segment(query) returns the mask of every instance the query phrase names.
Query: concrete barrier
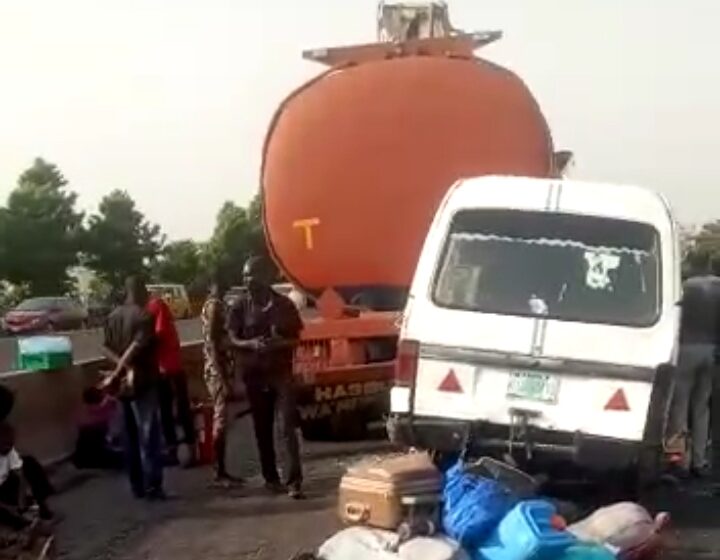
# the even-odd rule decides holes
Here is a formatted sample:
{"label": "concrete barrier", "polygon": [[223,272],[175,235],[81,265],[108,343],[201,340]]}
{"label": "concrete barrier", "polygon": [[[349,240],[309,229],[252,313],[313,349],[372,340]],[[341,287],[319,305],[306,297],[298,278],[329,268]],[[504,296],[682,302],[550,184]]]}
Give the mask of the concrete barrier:
{"label": "concrete barrier", "polygon": [[[100,370],[108,368],[103,359],[94,359],[76,363],[73,367],[64,370],[32,372],[20,371],[0,374],[0,382],[16,394],[16,403],[10,418],[17,432],[17,447],[23,453],[33,454],[46,465],[68,458],[73,451],[77,435],[77,421],[81,406],[81,397],[83,389],[97,382]],[[206,395],[202,377],[202,344],[196,341],[183,344],[183,364],[188,374],[191,396],[198,399],[204,399]]]}
{"label": "concrete barrier", "polygon": [[[99,359],[101,354],[102,334],[102,329],[90,329],[61,333],[70,337],[73,347],[73,355],[76,362],[83,362]],[[17,361],[17,338],[13,337],[0,338],[0,372],[9,372],[15,369]],[[189,319],[175,322],[181,342],[188,343],[199,340],[201,336],[201,325],[199,319]]]}

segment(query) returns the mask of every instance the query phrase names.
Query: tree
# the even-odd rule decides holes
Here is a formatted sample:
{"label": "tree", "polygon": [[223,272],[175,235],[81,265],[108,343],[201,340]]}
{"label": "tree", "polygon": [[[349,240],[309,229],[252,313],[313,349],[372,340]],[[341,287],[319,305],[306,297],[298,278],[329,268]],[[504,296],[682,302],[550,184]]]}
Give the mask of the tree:
{"label": "tree", "polygon": [[720,221],[713,221],[703,225],[693,236],[692,250],[695,251],[711,254],[720,254]]}
{"label": "tree", "polygon": [[269,253],[263,223],[263,212],[262,199],[259,193],[254,196],[247,209],[249,224],[250,222],[249,243],[250,250],[253,255],[265,257],[272,265],[272,261],[269,258]]}
{"label": "tree", "polygon": [[262,221],[262,200],[259,194],[252,199],[247,208],[243,208],[232,202],[226,202],[222,207],[217,216],[215,229],[203,255],[202,264],[203,269],[217,272],[230,285],[240,283],[244,262],[251,256],[269,257]]}
{"label": "tree", "polygon": [[205,257],[205,266],[215,273],[219,275],[229,284],[239,283],[241,276],[242,268],[245,261],[251,254],[251,224],[248,218],[248,212],[234,203],[228,201],[221,208],[217,216],[214,232],[207,246]]}
{"label": "tree", "polygon": [[116,289],[120,287],[127,276],[146,273],[152,261],[159,253],[164,242],[159,226],[149,223],[141,212],[137,209],[134,201],[124,190],[114,190],[102,199],[97,214],[90,217],[83,242],[85,264],[96,272],[99,277]]}
{"label": "tree", "polygon": [[683,271],[685,275],[690,275],[707,272],[706,268],[708,263],[713,264],[713,268],[717,268],[720,263],[720,221],[705,223],[702,227],[694,229],[682,228],[680,234],[683,253]]}
{"label": "tree", "polygon": [[111,285],[104,280],[98,277],[93,277],[90,281],[88,286],[87,299],[90,304],[105,304],[111,302],[113,294],[113,289]]}
{"label": "tree", "polygon": [[10,218],[8,210],[5,208],[0,208],[0,279],[4,279],[7,278],[10,260],[9,225]]}
{"label": "tree", "polygon": [[33,295],[56,295],[67,292],[71,282],[67,273],[69,268],[77,263],[78,245],[83,216],[75,210],[77,195],[67,189],[68,182],[55,165],[38,158],[19,178],[17,187],[10,193],[6,208],[0,214],[0,258],[2,262],[1,272],[3,277],[14,285],[25,285]]}
{"label": "tree", "polygon": [[0,312],[6,311],[12,308],[18,304],[29,295],[29,288],[25,285],[17,286],[6,282],[0,281]]}
{"label": "tree", "polygon": [[201,274],[201,249],[199,245],[191,240],[183,240],[170,243],[163,249],[162,253],[155,266],[154,275],[158,281],[165,282],[179,283],[189,286],[197,282]]}

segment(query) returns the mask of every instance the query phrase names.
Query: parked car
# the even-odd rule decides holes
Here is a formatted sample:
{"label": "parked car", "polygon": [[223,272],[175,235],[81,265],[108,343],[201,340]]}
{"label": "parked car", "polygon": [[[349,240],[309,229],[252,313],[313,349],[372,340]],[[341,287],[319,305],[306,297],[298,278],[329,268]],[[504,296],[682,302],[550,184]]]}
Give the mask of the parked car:
{"label": "parked car", "polygon": [[192,315],[190,300],[185,286],[178,284],[157,284],[147,286],[151,296],[163,298],[171,310],[175,319],[189,319]]}
{"label": "parked car", "polygon": [[5,314],[2,323],[3,331],[13,335],[62,330],[68,330],[84,328],[88,321],[87,311],[76,301],[68,297],[40,297],[25,300],[16,307]]}

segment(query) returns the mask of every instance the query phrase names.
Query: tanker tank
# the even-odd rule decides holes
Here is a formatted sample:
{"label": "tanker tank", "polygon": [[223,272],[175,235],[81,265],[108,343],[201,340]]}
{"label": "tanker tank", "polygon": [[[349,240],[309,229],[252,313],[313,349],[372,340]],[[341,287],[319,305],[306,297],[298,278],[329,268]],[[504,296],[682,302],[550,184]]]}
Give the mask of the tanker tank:
{"label": "tanker tank", "polygon": [[261,182],[266,236],[272,255],[288,279],[309,293],[318,294],[332,287],[349,302],[363,301],[356,296],[377,296],[368,305],[374,308],[401,308],[421,246],[435,210],[449,187],[459,178],[489,174],[519,175],[543,177],[553,175],[553,145],[549,129],[536,101],[521,79],[509,70],[485,60],[469,56],[429,55],[374,59],[368,56],[358,64],[338,65],[294,91],[279,107],[266,138]]}

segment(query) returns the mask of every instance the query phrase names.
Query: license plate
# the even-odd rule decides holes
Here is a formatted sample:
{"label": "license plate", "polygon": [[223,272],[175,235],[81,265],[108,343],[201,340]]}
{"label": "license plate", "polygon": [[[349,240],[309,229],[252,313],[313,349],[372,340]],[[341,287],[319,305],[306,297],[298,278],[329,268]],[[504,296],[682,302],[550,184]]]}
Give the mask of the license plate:
{"label": "license plate", "polygon": [[560,381],[558,377],[551,375],[541,373],[519,372],[511,372],[507,392],[508,397],[551,403],[557,403]]}

